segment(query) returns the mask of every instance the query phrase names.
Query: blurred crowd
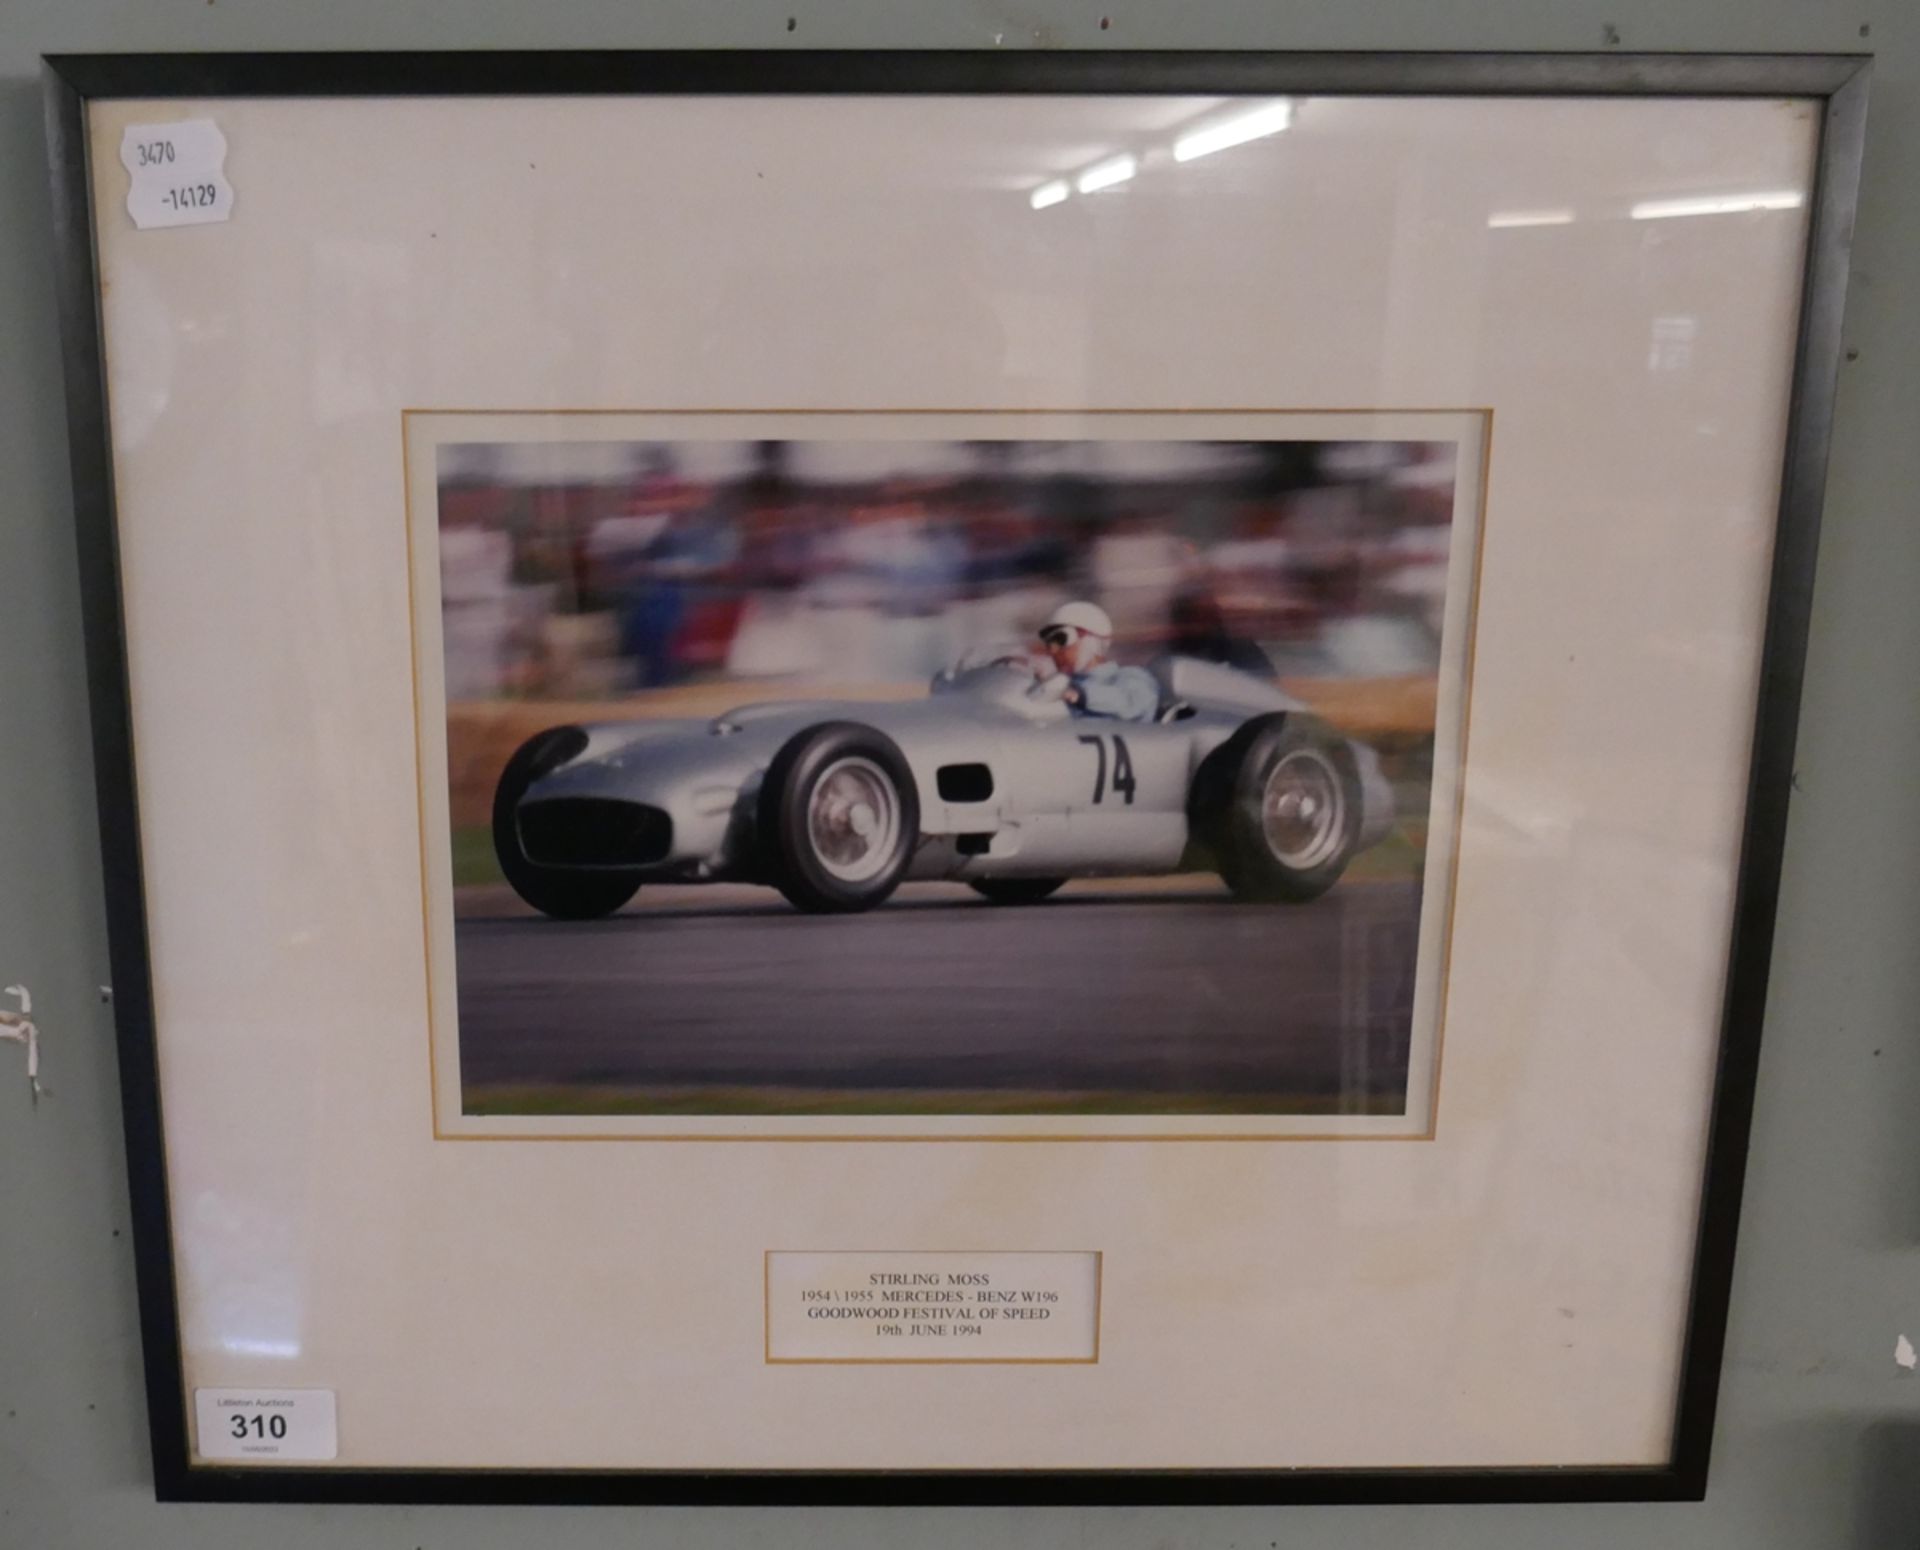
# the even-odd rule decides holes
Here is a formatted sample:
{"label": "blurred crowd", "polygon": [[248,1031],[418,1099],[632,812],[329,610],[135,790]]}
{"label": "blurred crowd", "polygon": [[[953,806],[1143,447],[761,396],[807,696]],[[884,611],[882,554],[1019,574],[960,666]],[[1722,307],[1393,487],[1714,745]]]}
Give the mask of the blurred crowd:
{"label": "blurred crowd", "polygon": [[1451,444],[1386,442],[861,444],[755,443],[486,445],[442,448],[438,510],[448,699],[612,697],[711,677],[896,682],[924,679],[983,642],[1024,639],[1066,597],[1095,600],[1115,618],[1118,656],[1137,661],[1169,648],[1269,675],[1372,678],[1435,672],[1455,487]]}

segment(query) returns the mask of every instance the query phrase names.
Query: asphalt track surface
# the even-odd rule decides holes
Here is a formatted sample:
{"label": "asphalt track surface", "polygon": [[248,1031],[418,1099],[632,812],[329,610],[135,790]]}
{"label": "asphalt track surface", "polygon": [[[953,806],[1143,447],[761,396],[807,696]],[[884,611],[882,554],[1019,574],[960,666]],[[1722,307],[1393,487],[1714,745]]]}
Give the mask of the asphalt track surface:
{"label": "asphalt track surface", "polygon": [[467,900],[456,929],[462,1074],[470,1106],[554,1112],[687,1104],[882,1108],[896,1094],[905,1108],[937,1108],[952,1098],[991,1105],[1307,1111],[1359,1107],[1397,1111],[1404,1087],[1419,891],[1407,881],[1347,881],[1310,905],[1244,905],[1208,881],[1177,879],[1172,886],[1075,884],[1038,906],[994,906],[953,885],[903,888],[885,907],[857,916],[804,916],[766,889],[657,889],[614,918],[590,923],[549,922],[496,899],[477,913]]}

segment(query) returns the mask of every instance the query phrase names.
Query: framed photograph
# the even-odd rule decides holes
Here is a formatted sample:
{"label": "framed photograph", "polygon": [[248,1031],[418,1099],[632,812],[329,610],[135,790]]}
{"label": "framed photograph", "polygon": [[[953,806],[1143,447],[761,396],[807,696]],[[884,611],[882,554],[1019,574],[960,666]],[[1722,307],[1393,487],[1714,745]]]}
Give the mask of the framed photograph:
{"label": "framed photograph", "polygon": [[1704,1490],[1783,835],[1867,78],[1854,57],[787,53],[63,57],[48,61],[76,493],[156,1488],[165,1498],[434,1501],[1202,1502],[1696,1497]]}

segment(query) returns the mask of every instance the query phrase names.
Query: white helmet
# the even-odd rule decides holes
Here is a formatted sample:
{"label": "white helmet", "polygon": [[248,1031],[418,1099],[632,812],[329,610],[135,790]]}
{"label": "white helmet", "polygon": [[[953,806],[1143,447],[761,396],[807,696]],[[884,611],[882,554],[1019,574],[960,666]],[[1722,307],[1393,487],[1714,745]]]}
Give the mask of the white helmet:
{"label": "white helmet", "polygon": [[1097,637],[1104,643],[1112,641],[1113,623],[1106,611],[1095,604],[1084,601],[1074,601],[1057,608],[1042,627],[1040,633],[1043,637],[1051,630],[1064,627],[1083,634]]}

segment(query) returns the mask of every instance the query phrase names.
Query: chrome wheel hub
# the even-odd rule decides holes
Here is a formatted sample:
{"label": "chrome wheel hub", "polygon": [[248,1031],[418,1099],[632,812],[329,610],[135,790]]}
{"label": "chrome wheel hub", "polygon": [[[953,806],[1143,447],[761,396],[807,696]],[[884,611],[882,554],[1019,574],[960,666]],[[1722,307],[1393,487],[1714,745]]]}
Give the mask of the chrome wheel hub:
{"label": "chrome wheel hub", "polygon": [[832,762],[816,780],[807,807],[808,836],[815,855],[823,869],[840,882],[867,882],[885,870],[894,852],[901,825],[900,804],[891,778],[877,765],[863,756],[850,756]]}
{"label": "chrome wheel hub", "polygon": [[1262,795],[1262,824],[1266,842],[1275,860],[1294,870],[1310,871],[1336,860],[1344,842],[1346,826],[1346,795],[1341,777],[1326,752],[1308,747],[1284,754],[1269,774]]}

